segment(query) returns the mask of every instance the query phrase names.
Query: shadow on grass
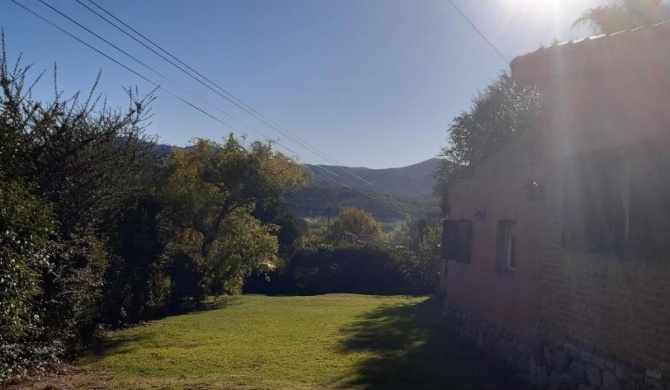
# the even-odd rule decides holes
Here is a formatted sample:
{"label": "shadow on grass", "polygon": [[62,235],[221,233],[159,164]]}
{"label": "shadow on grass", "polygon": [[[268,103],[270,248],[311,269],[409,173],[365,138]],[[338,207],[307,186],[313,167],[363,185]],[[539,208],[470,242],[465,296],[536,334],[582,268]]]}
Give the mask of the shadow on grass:
{"label": "shadow on grass", "polygon": [[82,356],[85,360],[98,360],[113,352],[115,354],[124,354],[129,353],[137,349],[138,343],[149,338],[151,336],[147,334],[138,334],[136,335],[111,338],[101,335],[96,337],[90,344],[85,352]]}
{"label": "shadow on grass", "polygon": [[197,313],[202,312],[216,310],[226,307],[241,304],[241,299],[237,296],[212,296],[203,301],[189,300],[183,300],[177,305],[172,306],[167,305],[162,307],[154,308],[144,315],[144,321],[151,321],[163,319],[163,318]]}
{"label": "shadow on grass", "polygon": [[527,388],[514,371],[499,362],[487,357],[471,344],[448,332],[441,316],[441,308],[438,299],[432,298],[416,304],[405,304],[382,307],[372,312],[363,315],[355,322],[345,327],[340,331],[346,336],[340,347],[344,353],[362,351],[370,353],[371,357],[367,358],[358,366],[355,378],[344,384],[346,386],[373,390],[380,389],[518,389]]}
{"label": "shadow on grass", "polygon": [[[86,349],[82,355],[82,359],[92,361],[99,360],[110,354],[124,354],[132,352],[141,347],[143,341],[149,340],[155,336],[154,332],[146,331],[139,333],[130,334],[123,332],[121,328],[110,331],[106,331],[98,333],[91,337],[87,344]],[[162,309],[152,311],[146,315],[144,321],[137,324],[128,325],[125,329],[135,328],[147,326],[149,321],[154,321],[170,317],[194,314],[221,309],[226,307],[238,305],[242,303],[240,297],[222,296],[217,297],[211,297],[204,301],[198,302],[186,302],[180,306],[179,310]]]}

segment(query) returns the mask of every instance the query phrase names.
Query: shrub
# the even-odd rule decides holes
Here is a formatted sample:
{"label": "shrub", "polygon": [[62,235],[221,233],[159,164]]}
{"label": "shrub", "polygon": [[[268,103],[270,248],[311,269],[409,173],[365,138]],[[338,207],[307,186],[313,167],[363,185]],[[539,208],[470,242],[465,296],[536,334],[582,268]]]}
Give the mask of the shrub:
{"label": "shrub", "polygon": [[43,274],[52,272],[53,247],[49,244],[49,237],[53,232],[56,224],[48,206],[29,193],[26,186],[19,183],[0,180],[0,384],[11,376],[24,374],[27,368],[39,366],[53,361],[58,354],[62,352],[62,343],[52,342],[46,337],[45,326],[45,311],[41,303],[44,298],[40,285],[40,279]]}
{"label": "shrub", "polygon": [[383,295],[414,294],[418,295],[430,293],[423,284],[412,282],[410,273],[406,272],[407,260],[402,254],[387,246],[377,245],[352,245],[348,246],[307,248],[297,251],[282,270],[269,275],[270,282],[264,285],[257,275],[252,281],[247,292],[258,292],[309,295],[332,293],[353,293]]}

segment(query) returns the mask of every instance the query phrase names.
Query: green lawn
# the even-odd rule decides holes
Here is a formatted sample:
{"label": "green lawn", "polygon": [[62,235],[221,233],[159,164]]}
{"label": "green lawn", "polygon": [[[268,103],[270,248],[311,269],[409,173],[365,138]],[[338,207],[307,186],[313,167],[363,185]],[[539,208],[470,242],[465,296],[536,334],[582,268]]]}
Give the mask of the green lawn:
{"label": "green lawn", "polygon": [[211,303],[207,310],[163,319],[122,331],[111,333],[99,348],[82,358],[75,374],[50,379],[53,384],[42,388],[66,388],[221,389],[311,389],[336,388],[381,389],[444,389],[478,388],[479,374],[472,369],[471,360],[483,365],[480,359],[459,343],[450,341],[440,320],[438,303],[428,298],[382,297],[338,294],[312,297],[281,297],[247,296],[221,299]]}

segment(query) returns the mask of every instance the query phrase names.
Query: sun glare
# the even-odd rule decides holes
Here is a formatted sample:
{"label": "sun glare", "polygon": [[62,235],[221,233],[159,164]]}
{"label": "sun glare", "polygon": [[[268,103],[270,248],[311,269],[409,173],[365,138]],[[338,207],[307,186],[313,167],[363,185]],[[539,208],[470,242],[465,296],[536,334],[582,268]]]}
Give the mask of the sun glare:
{"label": "sun glare", "polygon": [[[601,4],[603,0],[494,0],[501,13],[498,18],[503,25],[503,30],[514,31],[515,39],[523,40],[538,39],[538,37],[548,37],[550,41],[554,39],[561,40],[569,40],[583,36],[583,32],[573,27],[573,22],[586,10]],[[545,42],[535,41],[528,44],[540,44]]]}

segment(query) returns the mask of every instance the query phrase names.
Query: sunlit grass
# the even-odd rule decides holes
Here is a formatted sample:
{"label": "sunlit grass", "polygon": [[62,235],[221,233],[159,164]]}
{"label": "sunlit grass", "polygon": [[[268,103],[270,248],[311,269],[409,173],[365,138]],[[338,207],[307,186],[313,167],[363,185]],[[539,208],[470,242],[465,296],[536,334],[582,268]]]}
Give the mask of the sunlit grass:
{"label": "sunlit grass", "polygon": [[202,383],[228,382],[231,388],[246,388],[250,385],[272,388],[312,388],[304,386],[336,387],[356,381],[357,367],[375,352],[367,350],[343,353],[341,346],[347,336],[343,330],[355,322],[357,317],[383,306],[419,303],[426,298],[378,297],[351,295],[328,295],[315,297],[277,297],[249,296],[223,299],[217,309],[172,317],[111,334],[100,354],[90,354],[81,360],[81,366],[88,374],[97,374],[133,386],[138,386],[137,380],[163,379],[162,384],[169,387],[167,379],[186,379],[193,384]]}
{"label": "sunlit grass", "polygon": [[214,389],[228,390],[318,390],[338,388],[375,390],[510,389],[524,388],[510,370],[485,357],[469,343],[454,337],[447,331],[440,315],[441,305],[437,299],[402,297],[380,297],[357,295],[335,294],[309,297],[281,297],[247,296],[214,300],[206,305],[206,310],[167,318],[106,335],[102,344],[83,357],[68,375],[51,377],[17,387],[46,390],[65,389]]}

